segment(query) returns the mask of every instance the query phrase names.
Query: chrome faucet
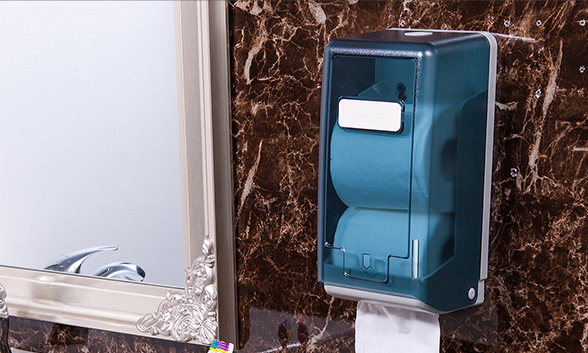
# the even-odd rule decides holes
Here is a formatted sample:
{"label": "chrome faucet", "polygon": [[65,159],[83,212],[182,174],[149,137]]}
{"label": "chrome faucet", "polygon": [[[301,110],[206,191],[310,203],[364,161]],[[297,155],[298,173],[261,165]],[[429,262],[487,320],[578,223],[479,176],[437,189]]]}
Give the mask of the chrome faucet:
{"label": "chrome faucet", "polygon": [[9,315],[7,307],[5,300],[6,296],[7,296],[5,288],[0,284],[0,353],[11,353],[11,350],[8,345],[9,320]]}
{"label": "chrome faucet", "polygon": [[[118,246],[103,246],[99,247],[95,247],[78,250],[54,258],[44,269],[48,270],[71,273],[80,273],[83,262],[92,254],[103,251],[114,251],[118,250]],[[144,270],[136,264],[125,262],[115,262],[103,266],[92,272],[91,275],[114,279],[121,279],[142,282],[146,275]]]}
{"label": "chrome faucet", "polygon": [[80,273],[80,270],[83,263],[89,256],[95,253],[103,251],[114,251],[118,250],[118,246],[104,246],[100,247],[95,247],[78,250],[56,257],[45,266],[45,270],[49,270],[62,272],[73,273]]}
{"label": "chrome faucet", "polygon": [[141,282],[145,279],[145,272],[142,268],[137,265],[133,263],[123,262],[115,262],[103,266],[99,268],[92,272],[92,275],[97,276],[114,279],[120,279]]}

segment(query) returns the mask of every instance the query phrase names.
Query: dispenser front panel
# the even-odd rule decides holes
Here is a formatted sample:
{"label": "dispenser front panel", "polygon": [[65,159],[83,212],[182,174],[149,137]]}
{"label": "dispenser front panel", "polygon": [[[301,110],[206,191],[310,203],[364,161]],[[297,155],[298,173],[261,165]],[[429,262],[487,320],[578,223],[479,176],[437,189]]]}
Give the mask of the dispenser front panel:
{"label": "dispenser front panel", "polygon": [[[416,61],[412,58],[380,57],[358,57],[340,55],[333,57],[329,103],[329,139],[327,179],[327,202],[332,211],[327,218],[327,246],[331,248],[332,258],[326,262],[327,273],[377,283],[388,283],[394,280],[390,276],[391,258],[408,258],[409,252],[410,217],[410,187],[412,171],[412,154],[414,117],[413,112],[416,75]],[[407,267],[406,276],[410,277],[410,269]]]}

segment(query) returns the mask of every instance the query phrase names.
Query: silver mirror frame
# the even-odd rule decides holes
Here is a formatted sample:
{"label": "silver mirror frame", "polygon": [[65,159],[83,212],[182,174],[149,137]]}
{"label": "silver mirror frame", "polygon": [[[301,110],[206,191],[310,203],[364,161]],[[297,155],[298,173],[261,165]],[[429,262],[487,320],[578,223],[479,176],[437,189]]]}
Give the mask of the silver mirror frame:
{"label": "silver mirror frame", "polygon": [[[155,312],[169,300],[170,296],[177,298],[197,290],[216,293],[215,303],[198,303],[209,309],[208,317],[218,320],[215,338],[237,344],[236,271],[234,237],[230,116],[230,95],[228,47],[228,5],[226,1],[175,1],[176,53],[177,63],[182,193],[182,209],[184,245],[184,260],[187,282],[183,294],[180,288],[104,279],[81,275],[72,275],[4,266],[0,266],[0,281],[8,292],[7,305],[12,316],[143,336],[155,336],[163,339],[185,341],[207,345],[210,335],[201,340],[197,334],[165,336],[155,330],[139,331],[137,327],[139,320]],[[194,268],[207,259],[210,278],[205,290],[194,283]],[[209,302],[212,294],[200,296]],[[192,271],[192,282],[188,281]]]}

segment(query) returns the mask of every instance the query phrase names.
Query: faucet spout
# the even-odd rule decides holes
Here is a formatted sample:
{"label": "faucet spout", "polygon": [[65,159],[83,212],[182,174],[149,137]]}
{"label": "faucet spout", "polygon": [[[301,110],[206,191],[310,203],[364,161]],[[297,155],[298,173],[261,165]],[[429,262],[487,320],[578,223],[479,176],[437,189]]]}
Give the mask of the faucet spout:
{"label": "faucet spout", "polygon": [[80,273],[80,270],[83,263],[89,256],[95,253],[102,251],[116,251],[118,248],[118,246],[102,246],[100,247],[95,247],[78,250],[65,254],[55,258],[51,261],[45,266],[45,270],[49,270],[70,273]]}

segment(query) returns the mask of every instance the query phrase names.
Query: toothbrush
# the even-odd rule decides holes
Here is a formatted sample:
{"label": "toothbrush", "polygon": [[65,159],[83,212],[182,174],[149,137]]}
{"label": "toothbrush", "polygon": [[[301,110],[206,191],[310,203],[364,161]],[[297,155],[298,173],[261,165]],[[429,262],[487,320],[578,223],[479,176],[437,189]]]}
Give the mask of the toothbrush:
{"label": "toothbrush", "polygon": [[214,340],[209,350],[209,353],[212,352],[229,353],[233,353],[234,349],[234,345],[231,343],[226,343],[222,341],[218,341]]}

